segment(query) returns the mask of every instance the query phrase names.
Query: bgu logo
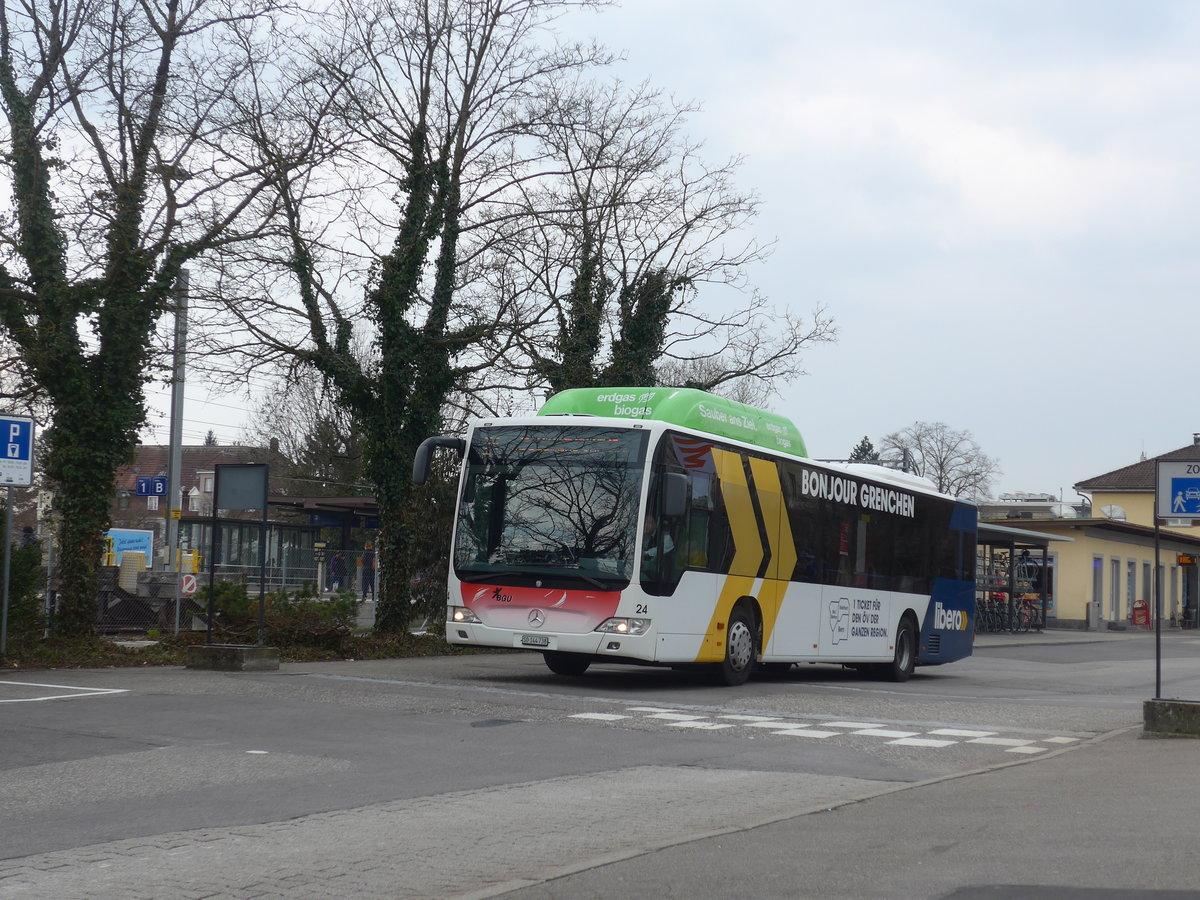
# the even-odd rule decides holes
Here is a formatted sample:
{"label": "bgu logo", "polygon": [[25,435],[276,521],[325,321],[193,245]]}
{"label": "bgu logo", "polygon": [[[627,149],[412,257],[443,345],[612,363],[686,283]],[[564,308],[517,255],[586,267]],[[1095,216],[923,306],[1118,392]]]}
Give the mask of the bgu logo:
{"label": "bgu logo", "polygon": [[967,629],[968,618],[966,612],[961,610],[946,610],[940,602],[935,604],[935,610],[933,628],[940,630],[963,631]]}

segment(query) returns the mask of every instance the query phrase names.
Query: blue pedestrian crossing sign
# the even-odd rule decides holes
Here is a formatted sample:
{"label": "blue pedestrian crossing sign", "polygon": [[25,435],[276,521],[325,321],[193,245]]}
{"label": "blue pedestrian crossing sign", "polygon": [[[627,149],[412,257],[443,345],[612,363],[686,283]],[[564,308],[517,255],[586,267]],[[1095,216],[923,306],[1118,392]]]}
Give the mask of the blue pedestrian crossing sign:
{"label": "blue pedestrian crossing sign", "polygon": [[1181,518],[1200,519],[1200,459],[1193,461],[1156,461],[1156,515],[1160,518]]}
{"label": "blue pedestrian crossing sign", "polygon": [[33,481],[34,424],[32,418],[23,416],[1,415],[0,420],[0,485],[23,486],[31,486]]}

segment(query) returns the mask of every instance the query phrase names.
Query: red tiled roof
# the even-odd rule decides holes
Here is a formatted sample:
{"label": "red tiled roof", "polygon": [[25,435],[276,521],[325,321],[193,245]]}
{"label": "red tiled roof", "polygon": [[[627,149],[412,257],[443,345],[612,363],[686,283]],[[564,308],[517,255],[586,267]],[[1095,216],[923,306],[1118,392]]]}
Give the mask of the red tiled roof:
{"label": "red tiled roof", "polygon": [[1155,488],[1155,460],[1183,460],[1200,459],[1200,444],[1193,443],[1150,459],[1144,460],[1080,482],[1074,485],[1074,489],[1081,491],[1138,491],[1153,492]]}
{"label": "red tiled roof", "polygon": [[[181,467],[181,482],[184,487],[200,486],[198,472],[212,472],[217,464],[270,462],[270,451],[264,448],[235,445],[219,446],[182,446]],[[117,469],[115,489],[135,491],[137,477],[168,475],[168,447],[164,445],[138,445],[133,463]]]}

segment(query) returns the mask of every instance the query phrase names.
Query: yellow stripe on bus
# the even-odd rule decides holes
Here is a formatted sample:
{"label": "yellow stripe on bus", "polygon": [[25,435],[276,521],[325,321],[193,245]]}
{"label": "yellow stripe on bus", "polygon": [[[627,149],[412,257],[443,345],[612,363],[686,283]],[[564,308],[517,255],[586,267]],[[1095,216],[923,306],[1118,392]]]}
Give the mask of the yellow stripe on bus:
{"label": "yellow stripe on bus", "polygon": [[778,467],[776,463],[763,459],[750,457],[750,465],[771,551],[771,557],[758,598],[763,617],[763,647],[768,646],[782,601],[798,558],[790,525],[784,505]]}
{"label": "yellow stripe on bus", "polygon": [[713,448],[711,453],[721,486],[721,492],[732,533],[735,551],[714,612],[696,658],[696,662],[721,662],[725,656],[726,626],[733,606],[739,598],[751,593],[764,554],[755,513],[740,454]]}

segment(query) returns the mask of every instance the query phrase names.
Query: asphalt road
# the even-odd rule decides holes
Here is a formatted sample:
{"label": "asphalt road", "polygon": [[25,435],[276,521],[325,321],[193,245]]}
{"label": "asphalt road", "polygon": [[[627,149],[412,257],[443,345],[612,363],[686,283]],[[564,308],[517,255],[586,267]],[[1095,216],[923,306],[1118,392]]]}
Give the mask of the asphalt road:
{"label": "asphalt road", "polygon": [[[231,674],[173,669],[25,672],[0,675],[0,897],[481,897],[749,896],[876,897],[1171,896],[1200,887],[1190,850],[1200,790],[1193,787],[1200,743],[1138,740],[1142,701],[1154,694],[1154,648],[1152,636],[1053,634],[980,638],[972,659],[919,672],[906,685],[872,683],[836,667],[806,666],[730,690],[689,672],[598,666],[579,679],[552,676],[536,655],[508,654],[284,666],[279,673]],[[1163,697],[1200,698],[1200,637],[1173,631],[1163,638]]]}

